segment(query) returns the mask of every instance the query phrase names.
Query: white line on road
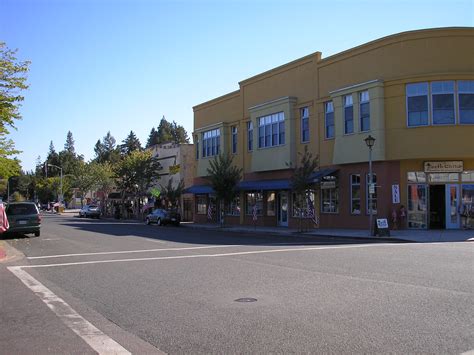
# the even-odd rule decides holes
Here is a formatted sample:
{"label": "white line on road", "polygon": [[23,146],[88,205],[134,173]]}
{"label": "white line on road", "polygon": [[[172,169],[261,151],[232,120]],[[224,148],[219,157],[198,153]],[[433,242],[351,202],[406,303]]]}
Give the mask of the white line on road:
{"label": "white line on road", "polygon": [[398,244],[371,244],[367,245],[357,245],[335,246],[331,246],[300,248],[274,249],[269,250],[247,251],[216,254],[206,254],[184,255],[177,256],[155,257],[144,258],[126,259],[103,260],[63,263],[52,264],[32,265],[21,266],[24,268],[41,268],[63,266],[83,265],[92,264],[112,263],[123,262],[147,261],[160,260],[184,259],[191,258],[206,258],[243,255],[272,253],[302,251],[310,251],[319,250],[338,249],[361,248],[384,246],[393,246]]}
{"label": "white line on road", "polygon": [[16,276],[42,300],[61,320],[65,324],[75,333],[80,337],[91,347],[100,354],[132,354],[81,316],[63,300],[57,296],[51,291],[19,266],[7,268]]}

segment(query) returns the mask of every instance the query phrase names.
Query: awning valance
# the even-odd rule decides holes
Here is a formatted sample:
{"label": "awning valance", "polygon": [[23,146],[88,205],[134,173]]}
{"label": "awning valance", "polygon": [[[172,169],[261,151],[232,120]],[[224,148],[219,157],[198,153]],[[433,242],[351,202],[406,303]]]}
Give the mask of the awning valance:
{"label": "awning valance", "polygon": [[210,194],[214,193],[214,191],[211,186],[205,185],[194,185],[184,190],[184,193],[203,194]]}
{"label": "awning valance", "polygon": [[291,188],[291,181],[288,179],[281,180],[268,180],[246,181],[242,181],[237,185],[237,189],[245,191],[254,190],[287,190]]}
{"label": "awning valance", "polygon": [[314,183],[319,183],[323,177],[330,175],[337,171],[339,169],[332,168],[328,168],[323,170],[315,171],[310,177],[310,181]]}

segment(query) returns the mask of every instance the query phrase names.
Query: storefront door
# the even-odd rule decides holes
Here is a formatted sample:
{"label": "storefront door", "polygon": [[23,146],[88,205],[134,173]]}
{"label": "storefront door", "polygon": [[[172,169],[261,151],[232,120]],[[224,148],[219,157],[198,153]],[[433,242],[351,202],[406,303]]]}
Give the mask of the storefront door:
{"label": "storefront door", "polygon": [[446,229],[446,194],[445,185],[429,185],[429,229]]}
{"label": "storefront door", "polygon": [[460,228],[460,220],[458,211],[459,209],[459,185],[450,184],[446,184],[446,229],[456,229]]}
{"label": "storefront door", "polygon": [[278,193],[278,224],[281,226],[288,226],[288,192],[284,191]]}

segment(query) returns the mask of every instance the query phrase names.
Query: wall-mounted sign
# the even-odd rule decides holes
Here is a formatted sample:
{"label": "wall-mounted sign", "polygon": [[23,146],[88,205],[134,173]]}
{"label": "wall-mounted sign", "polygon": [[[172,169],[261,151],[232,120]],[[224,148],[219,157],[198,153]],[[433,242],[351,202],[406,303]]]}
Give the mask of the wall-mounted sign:
{"label": "wall-mounted sign", "polygon": [[400,195],[399,186],[398,184],[394,184],[393,186],[392,184],[392,203],[395,204],[399,204],[400,202]]}
{"label": "wall-mounted sign", "polygon": [[175,174],[179,173],[180,169],[180,165],[178,164],[176,165],[171,165],[169,168],[169,174]]}
{"label": "wall-mounted sign", "polygon": [[428,173],[433,172],[463,172],[463,161],[426,161],[428,162],[424,162],[424,171]]}
{"label": "wall-mounted sign", "polygon": [[321,181],[320,187],[321,185],[321,189],[328,189],[335,188],[336,186],[336,181],[323,181],[322,183]]}

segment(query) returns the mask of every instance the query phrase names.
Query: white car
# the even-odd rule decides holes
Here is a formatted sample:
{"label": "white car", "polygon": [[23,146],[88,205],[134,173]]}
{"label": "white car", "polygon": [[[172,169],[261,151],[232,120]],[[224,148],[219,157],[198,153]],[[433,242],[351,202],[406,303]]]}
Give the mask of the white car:
{"label": "white car", "polygon": [[87,217],[100,219],[101,213],[100,208],[96,205],[85,205],[79,212],[79,217]]}

